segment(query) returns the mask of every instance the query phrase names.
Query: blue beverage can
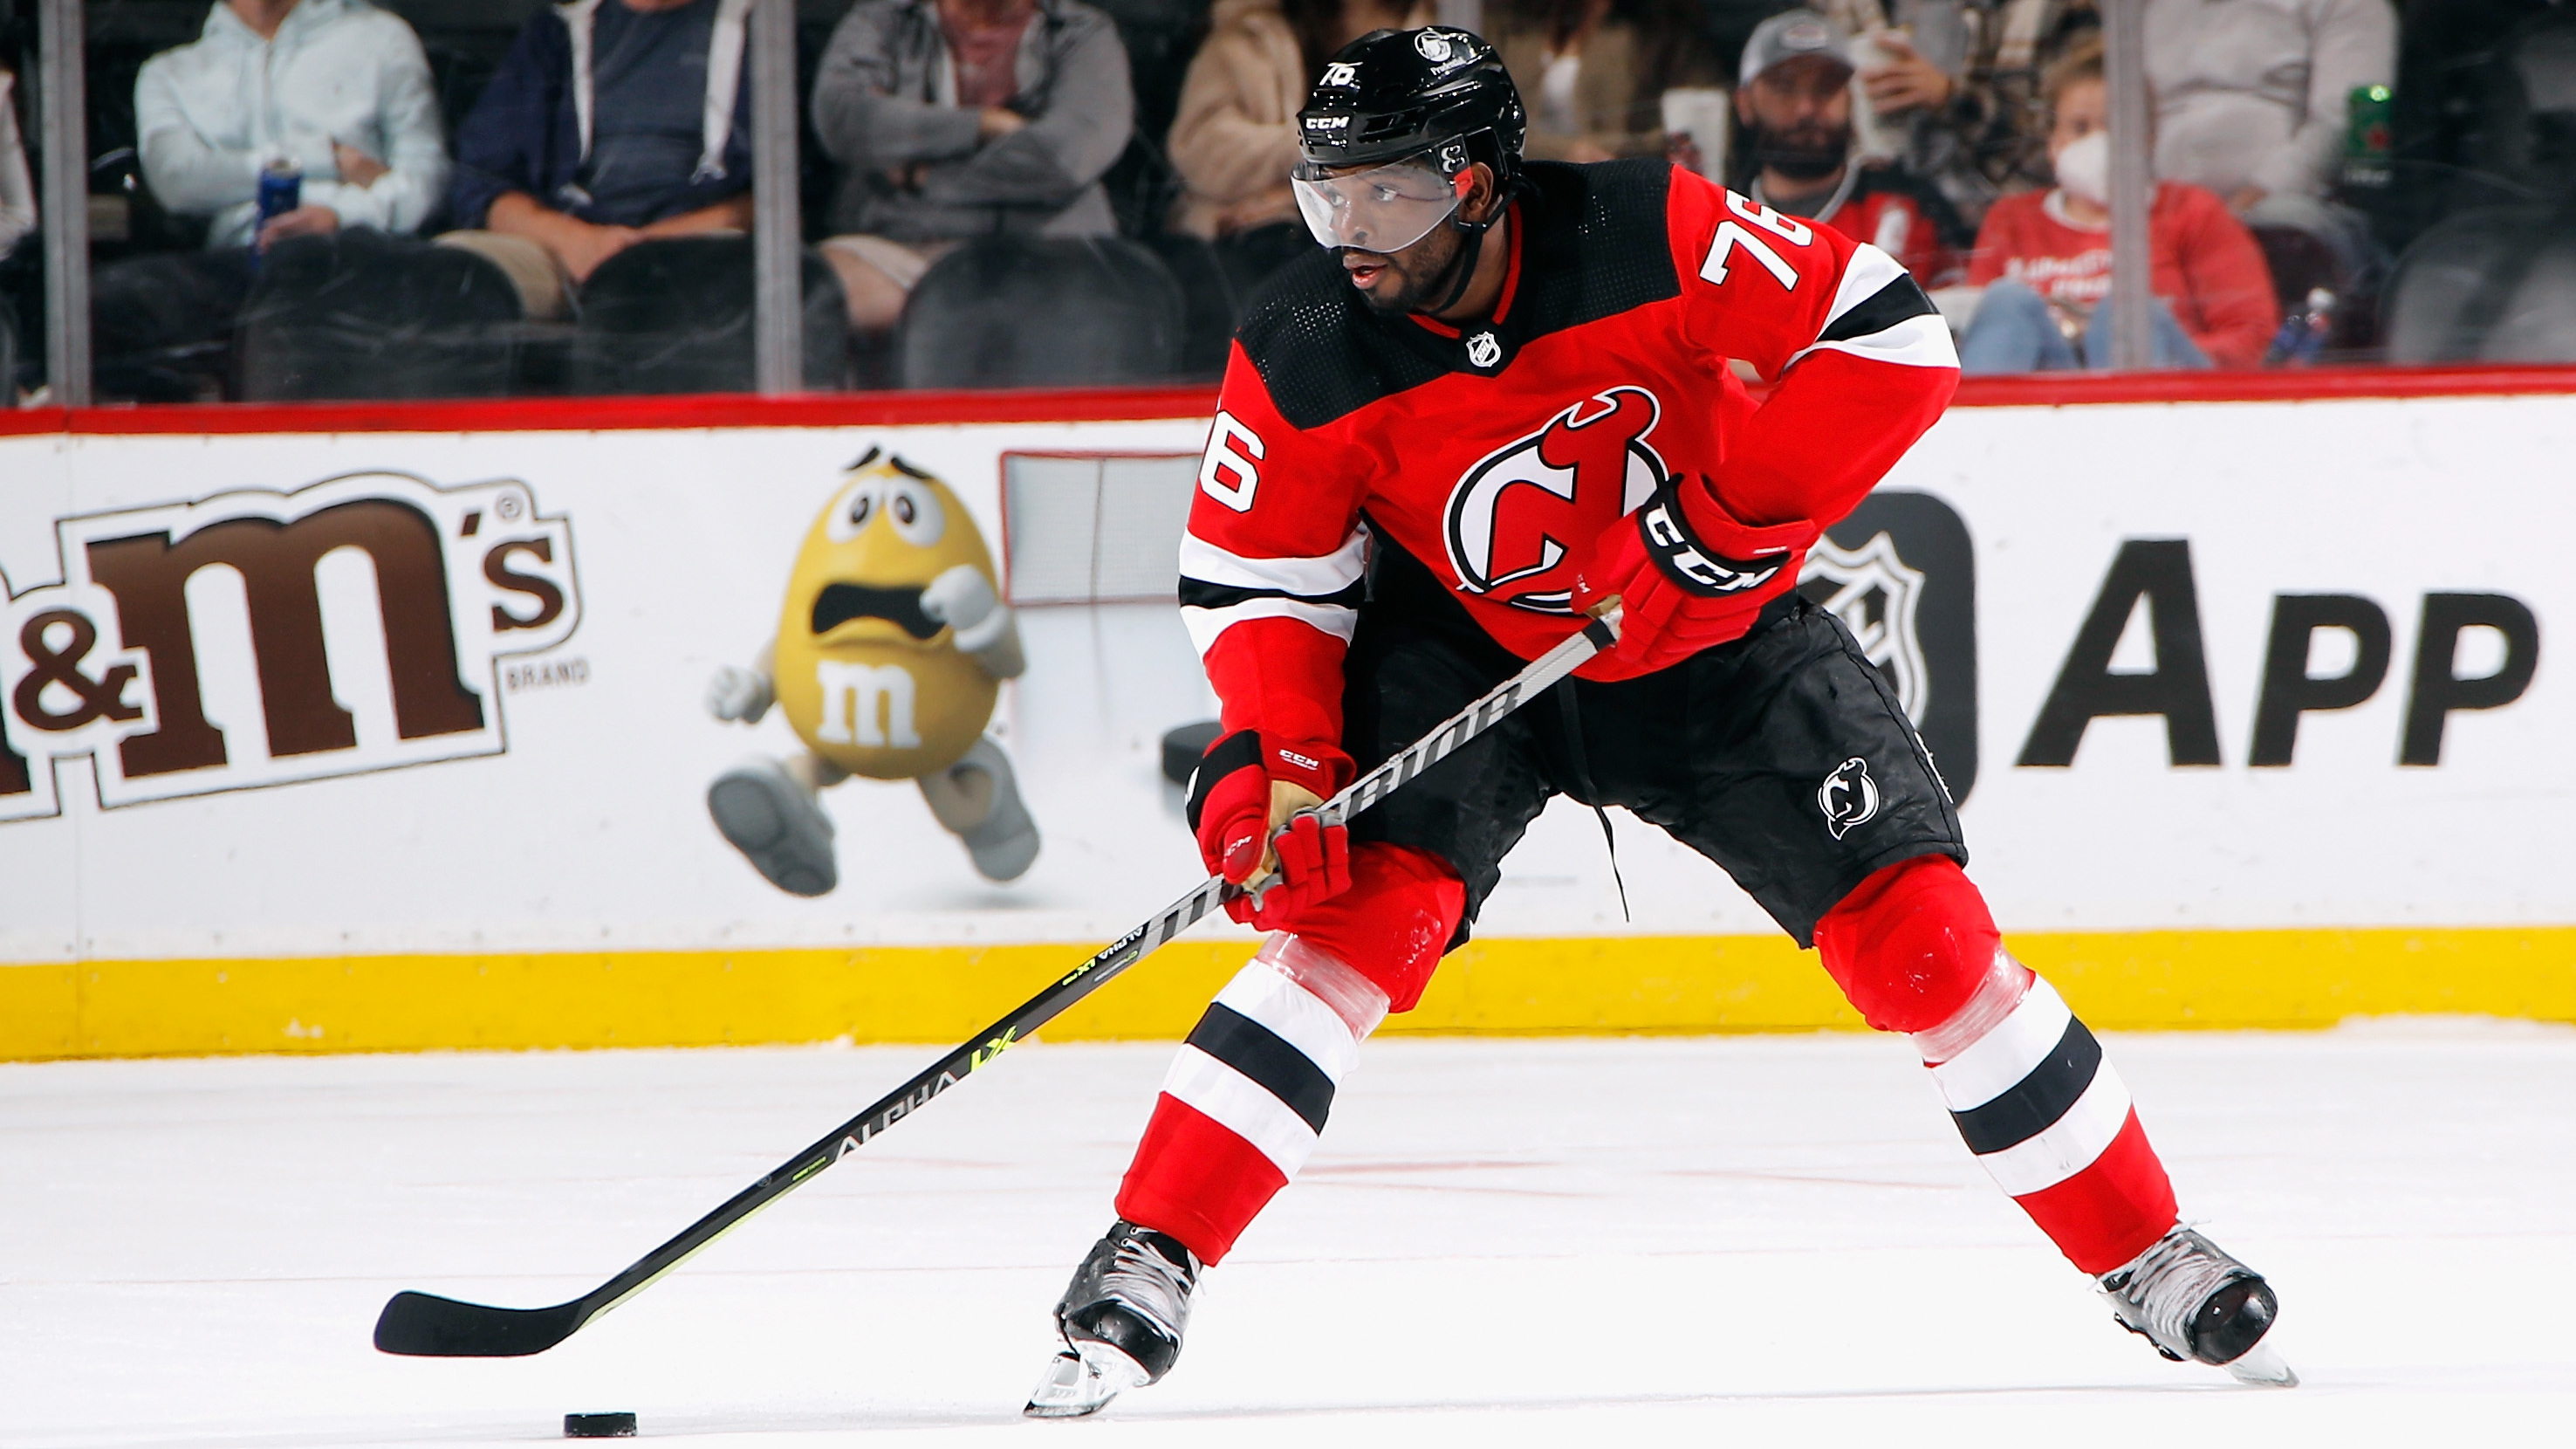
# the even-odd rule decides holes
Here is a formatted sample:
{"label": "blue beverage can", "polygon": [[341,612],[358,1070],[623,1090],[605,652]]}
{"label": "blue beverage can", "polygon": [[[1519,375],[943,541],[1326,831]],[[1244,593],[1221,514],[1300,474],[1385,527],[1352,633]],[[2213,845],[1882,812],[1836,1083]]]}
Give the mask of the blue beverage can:
{"label": "blue beverage can", "polygon": [[262,224],[276,217],[299,208],[302,174],[300,164],[291,158],[281,156],[266,162],[259,175],[257,193],[258,216]]}

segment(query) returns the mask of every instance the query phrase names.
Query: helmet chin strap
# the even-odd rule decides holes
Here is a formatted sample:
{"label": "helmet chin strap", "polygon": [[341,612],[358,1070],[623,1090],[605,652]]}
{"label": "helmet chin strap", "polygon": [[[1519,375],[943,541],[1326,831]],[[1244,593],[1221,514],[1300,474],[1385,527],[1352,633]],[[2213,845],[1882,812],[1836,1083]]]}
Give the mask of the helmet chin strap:
{"label": "helmet chin strap", "polygon": [[1431,306],[1416,309],[1420,314],[1436,316],[1457,304],[1474,278],[1487,234],[1507,213],[1511,202],[1519,192],[1522,179],[1516,176],[1502,186],[1502,193],[1490,215],[1479,223],[1453,217],[1449,224],[1466,234],[1466,243],[1453,260],[1454,280],[1441,301]]}

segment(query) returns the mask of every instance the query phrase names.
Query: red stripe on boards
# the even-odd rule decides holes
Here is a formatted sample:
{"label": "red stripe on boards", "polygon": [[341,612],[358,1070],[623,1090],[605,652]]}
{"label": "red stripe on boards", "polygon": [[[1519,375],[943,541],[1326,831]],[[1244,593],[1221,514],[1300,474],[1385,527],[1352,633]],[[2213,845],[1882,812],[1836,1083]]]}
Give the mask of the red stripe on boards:
{"label": "red stripe on boards", "polygon": [[2126,1264],[2155,1243],[2178,1221],[2178,1207],[2169,1179],[2133,1108],[2119,1133],[2092,1164],[2054,1186],[2014,1199],[2078,1268],[2096,1278]]}
{"label": "red stripe on boards", "polygon": [[[0,409],[0,435],[227,434],[375,432],[586,431],[737,427],[876,427],[928,424],[1206,419],[1215,411],[1216,391],[1206,385],[1163,387],[945,392],[822,393],[775,398],[723,394],[620,397],[130,406]],[[2051,373],[1963,380],[1953,406],[2058,406],[2130,403],[2216,403],[2576,394],[2576,366],[2515,364],[2102,374]]]}
{"label": "red stripe on boards", "polygon": [[1289,1179],[1256,1146],[1167,1092],[1160,1097],[1115,1202],[1119,1218],[1176,1237],[1205,1263],[1215,1264],[1230,1251],[1237,1237]]}

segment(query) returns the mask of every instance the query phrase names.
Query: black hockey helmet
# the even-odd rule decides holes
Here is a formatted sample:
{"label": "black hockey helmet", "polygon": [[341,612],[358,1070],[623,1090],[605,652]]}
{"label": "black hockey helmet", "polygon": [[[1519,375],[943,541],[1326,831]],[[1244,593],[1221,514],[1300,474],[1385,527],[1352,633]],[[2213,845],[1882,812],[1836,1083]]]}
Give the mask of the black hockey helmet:
{"label": "black hockey helmet", "polygon": [[1308,167],[1320,169],[1382,164],[1427,153],[1443,175],[1453,175],[1475,160],[1489,164],[1500,181],[1510,183],[1518,173],[1527,117],[1516,87],[1492,45],[1469,31],[1436,25],[1411,31],[1379,30],[1350,43],[1332,57],[1298,117],[1302,156]]}

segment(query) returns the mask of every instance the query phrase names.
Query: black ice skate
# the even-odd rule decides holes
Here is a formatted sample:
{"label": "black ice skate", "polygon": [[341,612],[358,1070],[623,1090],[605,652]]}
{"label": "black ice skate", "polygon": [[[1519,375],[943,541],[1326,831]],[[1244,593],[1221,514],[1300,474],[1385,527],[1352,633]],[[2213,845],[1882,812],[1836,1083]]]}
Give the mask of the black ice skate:
{"label": "black ice skate", "polygon": [[2148,1339],[2165,1358],[2221,1366],[2241,1382],[2261,1386],[2294,1387],[2298,1377],[2263,1339],[2276,1318],[2277,1298],[2263,1278],[2192,1229],[2178,1225],[2138,1258],[2099,1280],[2117,1319],[2126,1328]]}
{"label": "black ice skate", "polygon": [[1168,1235],[1119,1220],[1085,1257],[1055,1311],[1065,1346],[1049,1366],[1023,1412],[1032,1417],[1072,1417],[1094,1413],[1125,1389],[1158,1382],[1177,1359],[1201,1262],[1184,1246]]}

